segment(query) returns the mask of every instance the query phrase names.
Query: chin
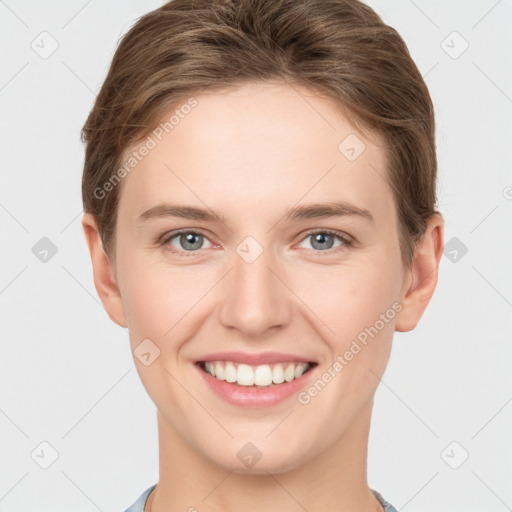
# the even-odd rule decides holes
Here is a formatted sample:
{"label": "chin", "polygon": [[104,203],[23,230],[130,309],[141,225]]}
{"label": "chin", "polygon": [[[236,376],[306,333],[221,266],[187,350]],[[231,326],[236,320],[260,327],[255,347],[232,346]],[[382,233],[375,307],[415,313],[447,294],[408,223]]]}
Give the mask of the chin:
{"label": "chin", "polygon": [[292,456],[286,449],[282,453],[278,453],[274,450],[265,450],[257,451],[252,448],[246,450],[247,455],[252,452],[255,461],[244,462],[244,446],[240,449],[237,449],[235,457],[226,456],[230,451],[226,450],[216,458],[215,455],[210,457],[213,462],[227,470],[238,474],[257,475],[261,475],[285,473],[294,469],[301,465],[305,459],[305,455],[296,453]]}

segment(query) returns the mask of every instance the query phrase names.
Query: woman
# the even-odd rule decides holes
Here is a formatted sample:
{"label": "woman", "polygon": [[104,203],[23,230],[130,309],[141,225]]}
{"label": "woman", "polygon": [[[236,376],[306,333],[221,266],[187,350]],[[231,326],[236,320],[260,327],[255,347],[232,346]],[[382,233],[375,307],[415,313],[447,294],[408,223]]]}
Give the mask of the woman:
{"label": "woman", "polygon": [[147,489],[127,511],[220,510],[396,511],[379,492],[368,486],[366,475],[367,447],[374,394],[388,362],[394,332],[414,330],[434,293],[443,243],[443,218],[436,208],[436,163],[434,113],[428,90],[401,37],[367,6],[354,0],[174,0],[142,17],[123,38],[82,133],[86,148],[83,182],[83,226],[92,261],[96,289],[112,321],[128,329],[134,360],[144,386],[158,410],[160,469],[159,482]]}

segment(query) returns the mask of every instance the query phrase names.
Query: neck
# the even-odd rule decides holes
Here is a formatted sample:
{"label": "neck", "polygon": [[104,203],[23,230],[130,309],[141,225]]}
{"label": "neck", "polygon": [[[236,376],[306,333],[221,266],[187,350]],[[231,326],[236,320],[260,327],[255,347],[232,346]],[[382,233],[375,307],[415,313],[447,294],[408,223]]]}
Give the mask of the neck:
{"label": "neck", "polygon": [[292,508],[326,512],[382,512],[383,508],[368,486],[366,469],[367,451],[372,405],[371,400],[364,407],[354,422],[334,444],[296,468],[282,473],[250,474],[240,474],[221,467],[205,457],[179,436],[160,413],[158,419],[160,453],[159,464],[160,476],[158,484],[149,497],[145,511],[158,512],[177,510],[209,512],[219,512],[227,510],[243,510],[247,512],[281,512]]}

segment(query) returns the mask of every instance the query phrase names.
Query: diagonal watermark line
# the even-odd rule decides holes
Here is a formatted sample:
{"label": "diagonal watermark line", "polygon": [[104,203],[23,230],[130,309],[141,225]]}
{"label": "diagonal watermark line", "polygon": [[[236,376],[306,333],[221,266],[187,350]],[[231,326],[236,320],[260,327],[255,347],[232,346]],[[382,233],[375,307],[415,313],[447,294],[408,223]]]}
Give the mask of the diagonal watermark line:
{"label": "diagonal watermark line", "polygon": [[[106,310],[101,302],[84,287],[80,281],[76,278],[62,265],[61,266],[63,269],[91,298],[120,326],[122,326],[122,322],[118,321],[113,315],[113,314],[107,311]],[[121,327],[126,331],[128,331],[128,327]]]}
{"label": "diagonal watermark line", "polygon": [[[298,199],[292,207],[292,208],[296,206],[299,202],[317,186],[319,182],[323,180],[332,170],[336,165],[337,164],[333,164],[329,170],[322,176]],[[267,234],[281,221],[284,216],[286,216],[286,213],[274,223],[267,232],[266,234]]]}
{"label": "diagonal watermark line", "polygon": [[210,212],[215,215],[215,217],[231,232],[232,232],[231,228],[225,223],[223,219],[216,215],[216,213],[212,211],[210,207],[193,191],[174,171],[164,162],[164,166],[171,172],[182,182],[184,186],[188,188],[193,195],[200,201],[201,201]]}
{"label": "diagonal watermark line", "polygon": [[27,265],[8,283],[1,291],[0,289],[0,294],[1,294],[17,279],[28,267],[28,265]]}
{"label": "diagonal watermark line", "polygon": [[209,294],[212,289],[230,272],[233,268],[234,267],[231,267],[201,298],[189,308],[175,324],[164,334],[164,337],[168,335],[171,330],[174,329],[179,322],[195,307],[196,307],[199,302],[208,294]]}
{"label": "diagonal watermark line", "polygon": [[471,31],[472,30],[478,25],[489,15],[502,0],[498,0],[480,19],[471,27]]}
{"label": "diagonal watermark line", "polygon": [[368,162],[368,165],[372,168],[374,172],[378,174],[384,182],[388,184],[388,185],[394,192],[398,196],[400,193],[397,188],[393,183],[393,182],[389,180],[387,176],[384,175],[375,168],[372,164]]}
{"label": "diagonal watermark line", "polygon": [[206,495],[201,501],[204,502],[219,486],[234,472],[232,471],[231,471],[211,490],[211,492]]}
{"label": "diagonal watermark line", "polygon": [[12,14],[24,25],[27,29],[30,28],[21,17],[16,14],[5,2],[4,0],[0,0],[0,4],[4,5],[11,13]]}
{"label": "diagonal watermark line", "polygon": [[165,367],[162,367],[176,382],[192,399],[196,401],[196,402],[215,422],[232,438],[234,437],[212,414],[207,410],[205,406],[203,406],[199,400],[192,395],[193,394],[183,386]]}
{"label": "diagonal watermark line", "polygon": [[512,98],[505,93],[483,70],[473,61],[471,61],[474,66],[494,85],[512,104]]}
{"label": "diagonal watermark line", "polygon": [[96,94],[93,89],[80,78],[65,62],[61,60],[62,64],[82,83],[95,97],[96,95]]}
{"label": "diagonal watermark line", "polygon": [[61,470],[61,472],[78,490],[95,506],[100,512],[104,512],[103,511],[87,494],[70,478],[65,472]]}
{"label": "diagonal watermark line", "polygon": [[62,234],[76,219],[77,218],[83,213],[84,213],[84,211],[83,209],[67,224],[66,225],[60,232]]}
{"label": "diagonal watermark line", "polygon": [[495,287],[478,271],[472,264],[471,266],[476,273],[496,292],[508,305],[512,307],[512,305]]}
{"label": "diagonal watermark line", "polygon": [[421,487],[409,500],[400,507],[399,508],[400,511],[409,503],[421,492],[435,479],[433,478],[436,478],[439,473],[440,472],[437,472],[428,480],[426,484]]}
{"label": "diagonal watermark line", "polygon": [[294,411],[294,409],[292,409],[274,428],[264,437],[267,438],[283,423]]}
{"label": "diagonal watermark line", "polygon": [[472,440],[487,427],[496,416],[512,401],[512,398],[511,398],[482,426],[471,438],[471,440]]}
{"label": "diagonal watermark line", "polygon": [[12,215],[1,203],[0,206],[15,222],[28,234],[29,232],[14,215]]}
{"label": "diagonal watermark line", "polygon": [[1,408],[0,411],[15,427],[28,439],[30,437],[11,419]]}
{"label": "diagonal watermark line", "polygon": [[83,9],[93,0],[89,0],[70,18],[61,28],[61,30],[65,28],[79,13],[83,11]]}
{"label": "diagonal watermark line", "polygon": [[507,507],[507,510],[512,511],[512,508],[501,498],[497,494],[494,490],[490,488],[488,484],[482,479],[472,470],[471,471],[478,480],[495,496],[501,503]]}
{"label": "diagonal watermark line", "polygon": [[79,286],[97,303],[102,309],[104,309],[103,304],[93,295],[82,284],[78,279],[73,276],[62,264],[61,267]]}
{"label": "diagonal watermark line", "polygon": [[472,233],[488,218],[499,206],[500,205],[496,205],[495,208],[494,208],[469,232]]}
{"label": "diagonal watermark line", "polygon": [[439,437],[433,429],[406,403],[372,370],[368,368],[371,373],[377,378],[410,412],[425,426],[435,437],[439,439]]}
{"label": "diagonal watermark line", "polygon": [[439,26],[417,5],[413,0],[409,0],[411,4],[412,4],[428,19],[435,27],[439,29]]}
{"label": "diagonal watermark line", "polygon": [[29,61],[27,61],[4,85],[3,84],[0,88],[0,92],[16,77],[17,77],[20,72],[29,64]]}
{"label": "diagonal watermark line", "polygon": [[310,107],[312,109],[327,123],[332,130],[336,131],[336,129],[319,111],[303,96],[300,92],[286,77],[286,76],[282,75],[285,80],[290,87],[294,89],[294,90]]}
{"label": "diagonal watermark line", "polygon": [[423,79],[425,79],[427,75],[437,67],[439,63],[439,61],[437,62],[424,74],[423,75]]}
{"label": "diagonal watermark line", "polygon": [[279,279],[281,283],[285,285],[302,304],[314,315],[320,320],[323,324],[332,334],[336,336],[337,335],[320,317],[306,304],[300,298],[271,268],[267,265],[266,267]]}
{"label": "diagonal watermark line", "polygon": [[8,494],[24,479],[29,473],[28,471],[24,476],[19,479],[6,493],[0,498],[0,502],[7,497]]}
{"label": "diagonal watermark line", "polygon": [[270,473],[266,472],[268,476],[270,476],[286,493],[291,498],[305,511],[307,512],[307,510],[290,492]]}
{"label": "diagonal watermark line", "polygon": [[118,385],[131,371],[131,369],[129,369],[108,391],[82,416],[62,437],[61,440],[62,440],[81,422],[99,403]]}

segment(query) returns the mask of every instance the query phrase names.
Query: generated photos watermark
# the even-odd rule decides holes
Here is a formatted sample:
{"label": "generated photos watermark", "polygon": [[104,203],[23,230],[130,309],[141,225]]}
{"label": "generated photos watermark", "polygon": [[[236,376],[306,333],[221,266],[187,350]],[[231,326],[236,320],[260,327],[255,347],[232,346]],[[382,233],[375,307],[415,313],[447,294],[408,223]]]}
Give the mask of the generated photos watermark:
{"label": "generated photos watermark", "polygon": [[352,341],[350,346],[344,353],[337,356],[335,361],[307,390],[301,391],[298,395],[298,401],[303,405],[309,404],[313,398],[317,396],[354,358],[358,354],[368,345],[369,338],[373,339],[376,336],[382,331],[389,322],[395,318],[396,314],[402,310],[403,306],[399,301],[395,301],[385,312],[380,314],[378,319],[370,326],[363,329]]}
{"label": "generated photos watermark", "polygon": [[198,102],[193,96],[177,109],[176,108],[168,120],[159,124],[139,147],[135,150],[127,157],[122,166],[117,169],[111,176],[111,177],[100,186],[94,189],[93,194],[96,199],[102,200],[111,191],[151,152],[163,139],[166,134],[168,134],[178,126],[180,122],[188,116],[194,107],[198,106]]}

